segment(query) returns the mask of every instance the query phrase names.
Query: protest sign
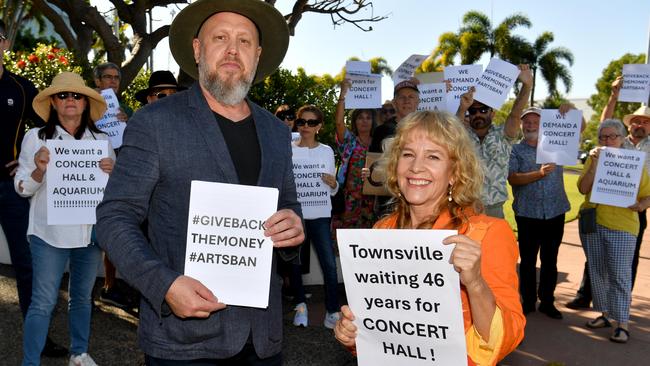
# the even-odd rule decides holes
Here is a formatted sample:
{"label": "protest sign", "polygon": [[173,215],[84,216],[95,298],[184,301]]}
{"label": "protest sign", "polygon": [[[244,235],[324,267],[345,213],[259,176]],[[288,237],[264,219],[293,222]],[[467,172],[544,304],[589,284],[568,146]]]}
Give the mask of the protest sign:
{"label": "protest sign", "polygon": [[46,140],[46,146],[50,153],[50,160],[46,169],[47,192],[47,219],[48,225],[63,225],[96,224],[95,208],[103,198],[104,190],[109,176],[99,168],[99,160],[109,156],[108,151],[109,146],[107,140]]}
{"label": "protest sign", "polygon": [[429,84],[419,84],[418,86],[420,101],[417,110],[436,110],[445,111],[447,107],[446,104],[446,83],[431,83]]}
{"label": "protest sign", "polygon": [[[331,203],[330,194],[331,190],[329,186],[322,181],[322,174],[328,171],[327,164],[323,161],[317,159],[311,158],[306,154],[294,154],[293,159],[293,171],[297,194],[297,198],[301,205],[302,212],[305,219],[328,217],[331,215]],[[293,151],[297,152],[301,150],[310,150],[307,148],[294,148]]]}
{"label": "protest sign", "polygon": [[580,133],[582,122],[582,111],[573,109],[567,112],[564,116],[556,109],[543,109],[541,113],[538,132],[538,142],[536,154],[536,164],[554,163],[560,165],[576,165],[579,144]]}
{"label": "protest sign", "polygon": [[381,99],[381,76],[372,74],[370,75],[351,75],[349,74],[345,76],[351,81],[351,86],[345,97],[345,109],[367,109],[380,108],[382,104]]}
{"label": "protest sign", "polygon": [[231,305],[266,308],[268,304],[273,247],[272,241],[263,234],[265,220],[277,211],[278,197],[278,190],[274,188],[196,181],[192,181],[188,222],[185,265],[185,274],[202,282],[223,303]]}
{"label": "protest sign", "polygon": [[453,114],[457,112],[460,102],[461,95],[469,91],[470,87],[475,85],[482,72],[482,65],[462,65],[458,66],[448,66],[444,68],[444,79],[451,83],[451,90],[447,92],[446,99],[447,111]]}
{"label": "protest sign", "polygon": [[355,315],[355,324],[358,328],[356,342],[359,366],[403,365],[467,365],[467,357],[460,291],[459,275],[448,261],[454,245],[443,245],[441,240],[457,232],[450,230],[393,230],[337,229],[337,238],[347,298],[350,308]]}
{"label": "protest sign", "polygon": [[625,64],[622,69],[623,83],[619,93],[618,101],[625,102],[636,102],[647,103],[650,95],[650,64]]}
{"label": "protest sign", "polygon": [[355,75],[371,75],[371,66],[370,62],[362,61],[346,61],[346,74]]}
{"label": "protest sign", "polygon": [[603,204],[620,207],[628,207],[636,203],[641,177],[644,168],[645,152],[634,150],[606,147],[600,151],[596,173],[593,184],[590,198],[590,202]]}
{"label": "protest sign", "polygon": [[518,67],[502,60],[494,58],[490,60],[487,67],[476,82],[476,91],[474,94],[474,100],[478,100],[482,103],[495,109],[499,109],[507,98],[509,92],[513,86],[520,72]]}
{"label": "protest sign", "polygon": [[414,77],[422,84],[440,83],[444,81],[444,73],[442,72],[429,72],[427,73],[418,73],[414,74]]}
{"label": "protest sign", "polygon": [[107,105],[107,109],[102,118],[95,122],[98,129],[99,129],[107,134],[112,147],[116,149],[122,145],[123,133],[127,123],[121,122],[117,119],[117,115],[120,111],[119,106],[119,102],[112,88],[109,88],[101,91],[101,94]]}
{"label": "protest sign", "polygon": [[413,54],[406,60],[397,68],[393,74],[392,78],[395,86],[402,81],[411,79],[413,76],[416,70],[428,56],[426,55],[421,55]]}
{"label": "protest sign", "polygon": [[365,167],[369,169],[369,176],[364,181],[362,192],[365,195],[370,195],[389,196],[390,194],[384,185],[386,178],[385,173],[381,167],[381,153],[375,153],[369,152],[366,154]]}

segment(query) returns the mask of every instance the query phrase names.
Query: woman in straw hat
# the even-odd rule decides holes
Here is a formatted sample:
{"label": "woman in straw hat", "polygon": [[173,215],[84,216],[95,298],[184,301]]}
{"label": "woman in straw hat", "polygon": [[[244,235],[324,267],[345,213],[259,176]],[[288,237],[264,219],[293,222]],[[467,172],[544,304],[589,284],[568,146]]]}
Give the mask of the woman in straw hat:
{"label": "woman in straw hat", "polygon": [[[28,236],[32,253],[33,273],[32,300],[25,318],[23,348],[23,365],[39,365],[41,351],[44,345],[53,309],[57,302],[61,279],[68,261],[70,273],[68,310],[71,345],[70,349],[71,355],[69,365],[97,365],[87,353],[90,330],[91,307],[91,294],[102,252],[91,240],[92,225],[47,225],[47,182],[45,174],[51,154],[46,146],[46,140],[108,140],[107,135],[98,130],[94,123],[103,115],[106,109],[106,104],[101,95],[87,86],[79,75],[69,72],[63,72],[54,78],[51,86],[39,93],[33,101],[33,109],[46,123],[45,127],[28,131],[23,141],[19,161],[19,167],[15,177],[15,188],[20,195],[31,198],[29,217]],[[110,142],[104,157],[97,163],[101,170],[110,174],[114,163],[114,154]]]}

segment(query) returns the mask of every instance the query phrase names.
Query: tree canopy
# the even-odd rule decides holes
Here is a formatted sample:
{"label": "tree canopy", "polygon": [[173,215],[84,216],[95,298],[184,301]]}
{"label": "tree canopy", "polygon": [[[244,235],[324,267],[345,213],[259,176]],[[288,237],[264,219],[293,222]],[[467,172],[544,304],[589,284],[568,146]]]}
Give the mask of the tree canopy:
{"label": "tree canopy", "polygon": [[[43,0],[19,1],[3,0],[3,5],[11,6],[11,21],[6,24],[12,29],[19,29],[21,21],[27,18],[24,14],[40,14],[51,22],[56,32],[63,40],[67,48],[74,52],[76,59],[84,71],[86,79],[91,79],[92,58],[87,57],[95,45],[101,45],[106,54],[106,60],[121,65],[122,70],[121,89],[125,89],[137,75],[158,43],[169,35],[169,23],[153,29],[149,29],[149,18],[153,8],[188,4],[188,0],[109,0],[114,9],[102,13],[87,0]],[[372,30],[371,23],[383,20],[385,16],[374,15],[373,2],[368,0],[356,0],[352,2],[344,2],[340,0],[320,0],[314,1],[294,0],[291,11],[284,15],[291,34],[295,34],[297,26],[305,13],[312,13],[328,15],[334,25],[350,23],[365,31]],[[124,37],[122,32],[115,32],[115,23],[118,29],[130,28],[134,35],[129,38]],[[265,0],[274,7],[277,0]]]}

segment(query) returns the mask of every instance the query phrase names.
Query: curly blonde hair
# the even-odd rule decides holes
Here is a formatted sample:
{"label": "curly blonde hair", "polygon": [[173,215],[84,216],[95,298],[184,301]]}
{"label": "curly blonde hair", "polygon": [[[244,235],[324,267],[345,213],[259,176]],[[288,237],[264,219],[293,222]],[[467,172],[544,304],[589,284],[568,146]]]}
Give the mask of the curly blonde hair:
{"label": "curly blonde hair", "polygon": [[386,179],[386,187],[394,197],[394,210],[398,215],[397,223],[399,228],[410,228],[411,222],[409,204],[401,194],[398,184],[397,165],[408,138],[416,131],[424,133],[432,142],[445,148],[451,161],[451,176],[454,183],[450,188],[452,201],[448,201],[446,194],[439,198],[436,209],[432,211],[429,219],[419,225],[418,228],[430,228],[441,212],[448,209],[451,215],[453,228],[457,228],[467,220],[468,207],[477,214],[483,209],[480,199],[483,180],[483,170],[475,151],[475,147],[462,123],[454,116],[446,112],[430,111],[418,111],[410,114],[400,121],[396,135],[389,148],[385,151],[383,156]]}

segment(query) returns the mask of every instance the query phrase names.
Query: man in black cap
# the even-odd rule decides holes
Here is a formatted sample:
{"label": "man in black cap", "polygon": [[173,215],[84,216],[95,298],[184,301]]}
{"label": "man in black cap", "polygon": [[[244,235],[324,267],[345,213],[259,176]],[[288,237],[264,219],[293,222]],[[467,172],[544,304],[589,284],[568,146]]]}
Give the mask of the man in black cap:
{"label": "man in black cap", "polygon": [[[278,211],[265,220],[265,235],[273,241],[274,252],[288,261],[297,255],[297,247],[304,239],[300,207],[297,201],[291,161],[290,132],[277,118],[246,98],[250,86],[272,73],[282,61],[288,47],[289,31],[283,16],[272,6],[260,0],[199,0],[185,7],[175,18],[170,29],[171,51],[182,70],[199,80],[187,91],[166,97],[136,113],[127,125],[120,154],[106,188],[103,202],[97,208],[97,233],[99,242],[126,280],[139,290],[143,299],[140,308],[139,341],[148,365],[281,365],[282,319],[280,280],[275,269],[277,261],[274,255],[271,275],[268,308],[260,308],[226,305],[199,281],[183,274],[184,269],[191,181],[195,180],[278,188]],[[148,220],[148,240],[139,228],[144,219]]]}
{"label": "man in black cap", "polygon": [[170,71],[164,70],[160,70],[152,73],[150,76],[148,83],[148,88],[139,91],[135,93],[135,99],[144,105],[154,102],[160,99],[185,89],[179,86],[174,76]]}

